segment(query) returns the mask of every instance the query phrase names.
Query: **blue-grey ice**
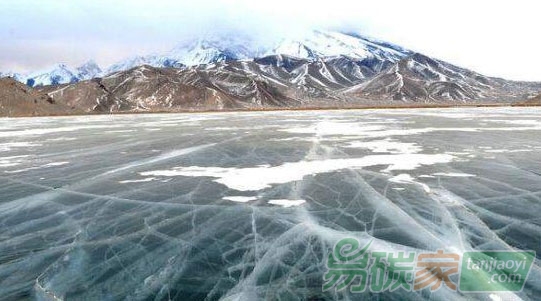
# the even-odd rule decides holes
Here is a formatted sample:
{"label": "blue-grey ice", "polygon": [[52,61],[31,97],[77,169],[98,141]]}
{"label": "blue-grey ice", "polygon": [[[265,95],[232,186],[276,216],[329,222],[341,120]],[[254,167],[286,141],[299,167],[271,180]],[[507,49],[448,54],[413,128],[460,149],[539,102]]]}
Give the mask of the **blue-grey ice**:
{"label": "blue-grey ice", "polygon": [[537,258],[522,293],[466,294],[442,288],[435,292],[385,292],[381,294],[322,291],[325,262],[336,241],[351,236],[379,251],[434,251],[438,249],[460,253],[475,250],[531,250],[541,252],[541,108],[462,108],[452,109],[311,111],[133,115],[0,119],[0,299],[13,300],[337,300],[474,300],[538,300],[541,293],[541,269]]}

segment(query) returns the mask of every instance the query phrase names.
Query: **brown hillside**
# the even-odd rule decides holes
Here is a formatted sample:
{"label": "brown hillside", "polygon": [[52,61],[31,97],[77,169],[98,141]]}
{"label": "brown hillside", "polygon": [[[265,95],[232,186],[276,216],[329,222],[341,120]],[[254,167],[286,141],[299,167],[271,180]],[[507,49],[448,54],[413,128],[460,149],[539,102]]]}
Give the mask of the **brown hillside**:
{"label": "brown hillside", "polygon": [[37,91],[11,78],[0,78],[0,116],[7,117],[35,116],[42,115],[58,115],[67,114],[72,111],[67,106],[56,104],[54,100],[46,94]]}

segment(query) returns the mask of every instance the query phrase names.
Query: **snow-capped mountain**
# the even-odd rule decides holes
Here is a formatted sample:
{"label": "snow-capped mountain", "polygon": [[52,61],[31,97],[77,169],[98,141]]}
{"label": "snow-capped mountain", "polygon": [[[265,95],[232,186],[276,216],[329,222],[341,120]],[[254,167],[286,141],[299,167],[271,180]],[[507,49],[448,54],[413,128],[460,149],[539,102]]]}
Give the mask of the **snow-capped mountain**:
{"label": "snow-capped mountain", "polygon": [[[325,31],[314,31],[299,38],[289,38],[274,42],[260,42],[242,35],[213,36],[184,43],[162,54],[133,57],[113,65],[104,72],[92,61],[76,69],[61,65],[28,77],[25,81],[29,86],[36,86],[59,103],[86,111],[171,111],[199,109],[220,109],[286,107],[312,107],[343,106],[399,102],[404,103],[418,102],[427,103],[483,102],[488,103],[514,102],[526,99],[527,95],[539,94],[541,84],[509,81],[490,77],[384,42],[354,34]],[[61,83],[71,83],[60,87],[53,86]]]}
{"label": "snow-capped mountain", "polygon": [[26,84],[31,87],[43,86],[63,84],[68,83],[74,83],[78,81],[75,71],[70,68],[64,64],[57,64],[49,69],[33,73],[26,77]]}
{"label": "snow-capped mountain", "polygon": [[410,51],[388,43],[378,41],[357,35],[326,31],[312,31],[307,34],[295,39],[289,38],[273,43],[262,43],[251,38],[240,35],[222,36],[214,36],[192,41],[178,45],[170,51],[162,54],[135,57],[124,60],[108,68],[106,74],[126,70],[143,65],[149,65],[155,67],[173,67],[192,66],[237,60],[252,60],[258,58],[275,55],[285,55],[297,58],[312,60],[345,57],[356,60],[370,60],[396,62],[410,54]]}
{"label": "snow-capped mountain", "polygon": [[265,52],[249,38],[240,36],[231,37],[215,36],[210,36],[203,39],[195,39],[178,45],[169,51],[161,54],[156,54],[144,56],[138,56],[126,59],[114,64],[108,68],[105,74],[109,74],[121,71],[125,71],[139,66],[146,65],[159,68],[166,68],[170,67],[177,68],[235,60],[254,59]]}
{"label": "snow-capped mountain", "polygon": [[236,60],[243,60],[252,59],[259,56],[263,53],[263,47],[258,45],[252,38],[241,36],[213,36],[205,39],[193,40],[188,43],[178,45],[165,55],[176,59],[185,65],[190,66]]}
{"label": "snow-capped mountain", "polygon": [[31,87],[35,87],[62,84],[73,83],[94,78],[100,75],[102,72],[101,68],[92,60],[76,68],[72,68],[64,64],[58,64],[44,70],[36,72],[26,76],[21,76],[19,80]]}
{"label": "snow-capped mountain", "polygon": [[262,42],[241,34],[213,35],[185,42],[164,53],[132,57],[118,62],[103,71],[93,60],[75,69],[62,64],[55,65],[47,70],[36,72],[28,76],[19,76],[19,80],[31,86],[40,86],[72,83],[106,75],[144,65],[160,68],[172,67],[177,68],[230,61],[249,60],[276,55],[283,55],[300,59],[313,60],[331,60],[345,57],[355,61],[362,61],[370,68],[376,70],[391,63],[395,63],[401,59],[411,54],[411,52],[395,45],[371,39],[358,35],[327,31],[312,31],[296,39],[290,38],[275,42]]}

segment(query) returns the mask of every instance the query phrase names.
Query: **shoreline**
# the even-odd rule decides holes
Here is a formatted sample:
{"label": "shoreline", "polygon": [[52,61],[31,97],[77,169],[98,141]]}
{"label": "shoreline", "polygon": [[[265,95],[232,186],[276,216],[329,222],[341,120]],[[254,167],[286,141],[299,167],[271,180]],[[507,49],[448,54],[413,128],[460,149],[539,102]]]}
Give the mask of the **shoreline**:
{"label": "shoreline", "polygon": [[125,115],[167,114],[192,114],[215,113],[272,112],[287,111],[326,111],[349,110],[382,110],[405,109],[427,109],[440,108],[444,109],[451,108],[474,108],[497,107],[541,107],[541,104],[507,103],[479,103],[475,104],[435,104],[385,105],[379,106],[375,105],[343,106],[297,107],[280,107],[258,108],[218,109],[190,109],[174,111],[163,110],[151,111],[133,111],[111,112],[96,112],[65,114],[22,115],[20,116],[0,116],[0,118],[21,118],[60,117],[83,116]]}

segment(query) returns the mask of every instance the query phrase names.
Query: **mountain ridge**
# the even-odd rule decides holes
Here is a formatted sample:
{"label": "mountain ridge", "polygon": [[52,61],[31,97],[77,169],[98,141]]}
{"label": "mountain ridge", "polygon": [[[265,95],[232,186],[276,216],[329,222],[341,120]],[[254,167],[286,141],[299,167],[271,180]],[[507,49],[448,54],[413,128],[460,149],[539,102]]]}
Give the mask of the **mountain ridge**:
{"label": "mountain ridge", "polygon": [[[527,95],[541,91],[541,83],[510,82],[488,77],[418,54],[414,54],[384,68],[384,72],[376,72],[366,69],[365,62],[342,58],[322,59],[313,61],[281,55],[271,56],[250,61],[234,61],[188,67],[182,69],[141,66],[90,81],[56,87],[46,87],[43,91],[59,102],[81,108],[88,112],[120,112],[206,110],[221,110],[279,108],[385,106],[395,104],[446,104],[491,103],[495,104],[512,103],[524,100]],[[403,72],[404,84],[397,88],[394,84],[379,77],[392,76],[397,72]],[[352,72],[354,66],[358,72]]]}
{"label": "mountain ridge", "polygon": [[29,74],[25,75],[18,73],[10,73],[2,74],[0,71],[0,78],[5,77],[10,77],[15,79],[18,81],[31,87],[35,87],[53,85],[57,85],[69,83],[73,83],[94,78],[102,74],[102,70],[94,60],[91,60],[75,68],[73,68],[63,63],[59,63],[42,70],[33,72]]}
{"label": "mountain ridge", "polygon": [[87,112],[172,111],[195,110],[252,109],[256,108],[338,106],[388,105],[394,103],[463,103],[512,103],[522,101],[540,93],[541,83],[511,81],[487,76],[414,52],[393,44],[358,35],[324,31],[315,31],[301,40],[287,39],[263,47],[241,36],[203,41],[196,40],[180,45],[163,55],[153,55],[133,57],[113,65],[103,71],[93,60],[75,69],[62,64],[56,65],[50,73],[35,73],[28,84],[47,94],[58,103]]}

